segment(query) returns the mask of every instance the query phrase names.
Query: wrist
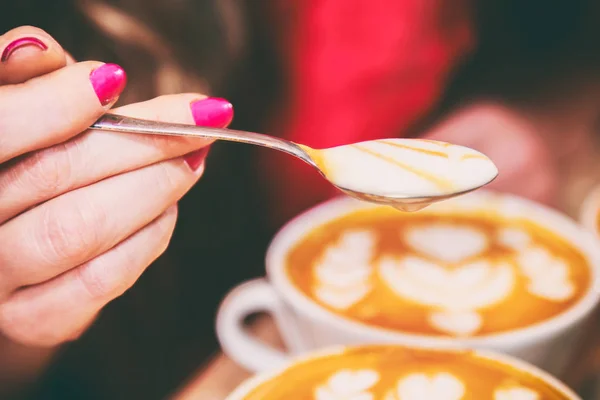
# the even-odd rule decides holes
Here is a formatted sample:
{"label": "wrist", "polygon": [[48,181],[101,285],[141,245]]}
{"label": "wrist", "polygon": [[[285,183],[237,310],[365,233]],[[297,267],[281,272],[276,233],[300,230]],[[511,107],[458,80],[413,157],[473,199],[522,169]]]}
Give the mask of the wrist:
{"label": "wrist", "polygon": [[51,362],[53,357],[61,346],[47,347],[33,347],[22,345],[11,340],[0,332],[0,398],[10,397],[21,394],[41,375]]}

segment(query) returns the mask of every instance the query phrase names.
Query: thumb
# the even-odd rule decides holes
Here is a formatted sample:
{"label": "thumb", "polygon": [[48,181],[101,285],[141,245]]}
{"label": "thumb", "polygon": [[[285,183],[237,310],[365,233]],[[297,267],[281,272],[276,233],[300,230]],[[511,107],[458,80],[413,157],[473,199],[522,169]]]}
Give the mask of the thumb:
{"label": "thumb", "polygon": [[67,57],[66,53],[58,43],[46,32],[38,28],[26,26],[22,26],[14,29],[0,36],[0,84],[15,84],[22,83],[28,80],[57,70],[63,67],[67,64]]}

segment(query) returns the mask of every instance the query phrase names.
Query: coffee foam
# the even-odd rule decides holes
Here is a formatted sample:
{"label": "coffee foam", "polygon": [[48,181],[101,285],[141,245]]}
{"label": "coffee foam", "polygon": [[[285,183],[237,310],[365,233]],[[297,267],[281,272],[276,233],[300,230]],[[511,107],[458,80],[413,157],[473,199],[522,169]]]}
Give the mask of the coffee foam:
{"label": "coffee foam", "polygon": [[[486,236],[475,229],[464,226],[459,226],[441,223],[436,223],[429,226],[411,229],[405,234],[405,238],[408,243],[413,249],[421,252],[428,256],[446,263],[456,263],[481,253],[488,245],[488,240]],[[452,238],[452,246],[448,245],[448,238]]]}
{"label": "coffee foam", "polygon": [[531,242],[531,238],[529,234],[525,231],[518,229],[507,228],[503,229],[500,229],[497,238],[498,242],[507,247],[512,249],[516,251],[521,251],[528,247]]}
{"label": "coffee foam", "polygon": [[326,382],[316,387],[314,391],[314,398],[317,400],[334,400],[345,399],[368,400],[373,399],[373,395],[369,391],[380,379],[378,372],[370,369],[360,369],[358,370],[342,369],[329,377]]}
{"label": "coffee foam", "polygon": [[413,139],[398,139],[393,138],[365,142],[319,150],[307,150],[328,179],[337,186],[359,192],[388,196],[440,196],[472,190],[490,182],[497,176],[498,170],[492,161],[481,153],[466,147],[436,141]]}
{"label": "coffee foam", "polygon": [[569,276],[569,272],[567,264],[562,260],[554,256],[544,248],[532,246],[519,254],[517,260],[523,274],[529,279],[528,288],[529,292],[539,297],[549,300],[559,302],[570,299],[574,295],[575,289],[574,285]]}
{"label": "coffee foam", "polygon": [[256,378],[234,393],[230,400],[277,400],[285,398],[296,398],[320,400],[459,400],[464,398],[504,400],[575,400],[576,396],[553,378],[521,362],[502,356],[462,350],[448,351],[403,348],[399,346],[372,345],[313,355],[271,375]]}
{"label": "coffee foam", "polygon": [[479,330],[483,324],[483,320],[480,314],[475,311],[463,310],[446,310],[442,311],[432,312],[429,316],[429,323],[434,327],[444,332],[458,336],[470,336]]}
{"label": "coffee foam", "polygon": [[451,400],[458,400],[462,399],[466,390],[465,385],[458,377],[446,372],[441,372],[430,375],[421,373],[416,373],[410,374],[398,380],[395,388],[391,389],[385,397],[385,400],[413,400],[428,399]]}
{"label": "coffee foam", "polygon": [[327,248],[321,260],[317,261],[314,272],[316,282],[313,294],[322,302],[336,309],[346,309],[361,300],[371,289],[370,278],[372,274],[371,261],[373,254],[373,248],[376,238],[370,231],[357,231],[355,232],[345,232],[337,243]]}
{"label": "coffee foam", "polygon": [[426,260],[413,257],[408,257],[400,260],[384,259],[379,266],[379,271],[386,284],[390,286],[397,295],[422,305],[430,307],[433,311],[429,314],[429,320],[436,328],[449,333],[459,335],[467,335],[475,333],[481,326],[483,322],[481,316],[475,311],[479,309],[497,304],[508,296],[513,288],[515,279],[512,269],[506,265],[495,266],[485,261],[478,261],[462,265],[455,269],[449,269]]}
{"label": "coffee foam", "polygon": [[524,387],[506,387],[508,388],[499,389],[495,391],[494,396],[494,400],[542,400],[539,394],[534,390]]}
{"label": "coffee foam", "polygon": [[[591,271],[584,256],[561,237],[527,220],[502,217],[495,213],[484,213],[459,210],[454,213],[438,213],[434,209],[414,214],[400,214],[383,207],[374,207],[332,222],[319,229],[314,238],[305,240],[307,248],[301,242],[288,259],[288,274],[300,290],[313,296],[319,303],[349,318],[380,327],[415,333],[466,337],[491,334],[535,324],[567,310],[585,294],[591,281]],[[312,268],[314,279],[304,280],[301,275]],[[321,254],[316,261],[310,252]]]}

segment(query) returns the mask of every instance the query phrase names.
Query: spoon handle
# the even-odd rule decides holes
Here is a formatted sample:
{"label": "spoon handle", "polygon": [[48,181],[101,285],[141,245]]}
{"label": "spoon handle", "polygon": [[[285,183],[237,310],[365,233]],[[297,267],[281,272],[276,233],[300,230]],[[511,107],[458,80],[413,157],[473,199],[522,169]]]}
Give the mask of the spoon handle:
{"label": "spoon handle", "polygon": [[237,142],[261,146],[284,152],[299,158],[311,165],[315,166],[314,162],[306,152],[301,147],[294,143],[283,139],[263,134],[221,128],[203,127],[181,124],[169,123],[139,119],[112,114],[105,114],[90,127],[91,129],[116,132],[189,137],[194,137]]}

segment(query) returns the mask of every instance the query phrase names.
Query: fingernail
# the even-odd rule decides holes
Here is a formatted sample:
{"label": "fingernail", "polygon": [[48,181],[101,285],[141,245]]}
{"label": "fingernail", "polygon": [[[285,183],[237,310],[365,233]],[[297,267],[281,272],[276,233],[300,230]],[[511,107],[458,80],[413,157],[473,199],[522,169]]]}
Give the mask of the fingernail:
{"label": "fingernail", "polygon": [[105,106],[116,100],[123,90],[127,81],[126,73],[121,67],[115,64],[103,64],[103,65],[92,71],[90,75],[90,80],[97,96],[102,106]]}
{"label": "fingernail", "polygon": [[34,46],[39,48],[43,51],[45,51],[49,48],[46,44],[39,39],[34,37],[23,37],[25,38],[20,38],[8,44],[2,53],[0,60],[2,62],[6,62],[15,51],[21,48],[29,46]]}
{"label": "fingernail", "polygon": [[184,160],[193,172],[197,172],[204,163],[205,160],[209,151],[209,145],[198,150],[188,154],[184,156]]}
{"label": "fingernail", "polygon": [[221,98],[205,98],[207,99],[198,100],[191,103],[190,104],[191,111],[195,122],[197,126],[217,127],[221,128],[226,126],[233,120],[233,105],[226,100]]}

